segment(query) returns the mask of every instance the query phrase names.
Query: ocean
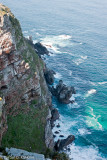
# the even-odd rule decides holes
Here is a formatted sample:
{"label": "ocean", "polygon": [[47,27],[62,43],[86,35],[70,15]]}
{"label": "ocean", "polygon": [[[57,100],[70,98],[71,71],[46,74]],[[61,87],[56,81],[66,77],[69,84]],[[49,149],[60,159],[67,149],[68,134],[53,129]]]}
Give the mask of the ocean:
{"label": "ocean", "polygon": [[[107,159],[107,0],[89,0],[85,1],[79,0],[53,0],[55,1],[47,0],[29,0],[31,1],[23,0],[6,0],[1,0],[1,3],[6,4],[20,21],[24,36],[28,37],[29,36],[33,37],[34,42],[41,42],[48,47],[50,52],[50,56],[45,56],[45,61],[48,67],[52,69],[56,72],[54,85],[56,85],[61,78],[65,84],[75,87],[76,91],[76,95],[73,95],[72,99],[74,99],[75,103],[67,105],[61,104],[53,97],[53,104],[59,111],[61,116],[59,120],[55,124],[60,124],[60,132],[56,136],[55,140],[59,139],[60,135],[64,135],[64,139],[70,134],[75,135],[75,140],[72,145],[69,146],[70,150],[67,151],[67,152],[72,160],[103,160]],[[56,126],[53,130],[53,134],[57,129],[58,130]]]}

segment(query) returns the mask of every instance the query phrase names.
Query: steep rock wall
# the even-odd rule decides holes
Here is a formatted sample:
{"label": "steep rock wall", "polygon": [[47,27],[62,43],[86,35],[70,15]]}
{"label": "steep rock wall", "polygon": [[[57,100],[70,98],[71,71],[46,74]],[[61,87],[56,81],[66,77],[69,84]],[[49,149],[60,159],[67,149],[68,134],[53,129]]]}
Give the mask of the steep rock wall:
{"label": "steep rock wall", "polygon": [[[50,112],[49,107],[51,104],[51,99],[44,77],[45,63],[39,58],[34,49],[23,36],[19,22],[14,16],[8,8],[1,4],[0,5],[0,94],[1,100],[0,98],[1,103],[0,110],[0,143],[5,147],[15,147],[29,150],[30,151],[34,151],[41,152],[46,149],[46,147],[53,149],[54,145],[50,122],[51,114],[49,119]],[[42,145],[38,144],[40,139],[40,144]]]}

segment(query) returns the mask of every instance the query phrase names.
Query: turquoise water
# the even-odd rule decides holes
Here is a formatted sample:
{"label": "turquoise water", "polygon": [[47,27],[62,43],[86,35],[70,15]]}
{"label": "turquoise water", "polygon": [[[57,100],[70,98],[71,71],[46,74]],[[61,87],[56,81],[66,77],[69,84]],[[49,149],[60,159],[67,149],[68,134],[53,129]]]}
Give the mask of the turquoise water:
{"label": "turquoise water", "polygon": [[56,85],[59,79],[63,79],[65,84],[75,86],[77,93],[75,97],[75,103],[70,105],[63,105],[58,102],[54,97],[53,99],[53,103],[55,107],[60,111],[61,117],[59,122],[57,122],[61,124],[61,134],[64,134],[65,138],[69,134],[74,134],[76,138],[75,142],[70,146],[71,150],[70,157],[76,160],[99,160],[107,158],[107,1],[105,0],[89,0],[85,1],[77,0],[56,0],[52,1],[48,0],[43,1],[41,0],[32,0],[28,1],[24,0],[15,1],[8,0],[7,2],[4,0],[0,1],[10,7],[12,11],[16,16],[20,20],[23,32],[25,36],[32,35],[34,41],[40,41],[45,44],[53,46],[51,51],[55,53],[50,55],[52,56],[46,57],[46,61],[47,65],[51,68],[57,73],[55,83]]}

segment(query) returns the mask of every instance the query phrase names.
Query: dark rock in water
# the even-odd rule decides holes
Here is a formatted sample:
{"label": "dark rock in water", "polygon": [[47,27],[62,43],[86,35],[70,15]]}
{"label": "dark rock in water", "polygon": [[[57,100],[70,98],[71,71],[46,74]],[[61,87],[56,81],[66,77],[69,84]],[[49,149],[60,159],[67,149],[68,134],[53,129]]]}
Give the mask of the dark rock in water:
{"label": "dark rock in water", "polygon": [[59,134],[59,132],[57,131],[55,131],[55,134]]}
{"label": "dark rock in water", "polygon": [[65,83],[64,85],[62,80],[60,80],[55,89],[53,86],[50,88],[50,92],[51,92],[53,96],[56,96],[58,100],[62,103],[67,104],[74,102],[70,100],[70,99],[73,93],[74,95],[76,92],[74,88],[75,87],[70,87],[65,85]]}
{"label": "dark rock in water", "polygon": [[72,104],[76,101],[73,100],[69,102],[71,103]]}
{"label": "dark rock in water", "polygon": [[55,126],[54,123],[58,118],[59,120],[59,113],[57,109],[55,108],[53,108],[51,112],[52,116],[51,120],[51,124],[52,128]]}
{"label": "dark rock in water", "polygon": [[74,87],[71,87],[72,93],[72,94],[76,94],[76,91]]}
{"label": "dark rock in water", "polygon": [[51,111],[52,117],[52,118],[55,122],[58,118],[59,120],[59,113],[57,109],[55,108]]}
{"label": "dark rock in water", "polygon": [[34,43],[34,47],[38,55],[41,57],[41,55],[45,55],[43,54],[49,55],[49,52],[45,46],[44,46],[39,42],[35,44]]}
{"label": "dark rock in water", "polygon": [[67,151],[70,152],[70,148],[67,148]]}
{"label": "dark rock in water", "polygon": [[53,85],[51,88],[49,85],[49,91],[53,94],[51,95],[56,96],[56,90]]}
{"label": "dark rock in water", "polygon": [[65,136],[63,135],[58,136],[63,138]]}
{"label": "dark rock in water", "polygon": [[46,69],[44,73],[45,78],[47,83],[50,85],[52,85],[54,82],[54,76],[55,72],[54,71],[47,68]]}
{"label": "dark rock in water", "polygon": [[59,124],[55,127],[60,128],[60,124]]}
{"label": "dark rock in water", "polygon": [[60,151],[64,149],[64,147],[66,147],[73,142],[75,138],[74,135],[69,135],[66,139],[60,140],[57,141],[55,145],[55,149],[56,151]]}
{"label": "dark rock in water", "polygon": [[53,135],[54,139],[56,136],[57,135]]}

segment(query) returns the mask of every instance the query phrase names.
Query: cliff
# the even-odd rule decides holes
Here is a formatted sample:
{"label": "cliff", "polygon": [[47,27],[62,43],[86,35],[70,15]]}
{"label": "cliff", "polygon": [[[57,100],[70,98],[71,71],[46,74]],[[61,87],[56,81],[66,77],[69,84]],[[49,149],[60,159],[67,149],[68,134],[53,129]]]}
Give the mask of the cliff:
{"label": "cliff", "polygon": [[51,99],[46,82],[44,77],[45,65],[41,58],[39,58],[35,51],[33,47],[23,36],[19,22],[14,16],[11,12],[10,9],[1,4],[0,5],[0,142],[1,146],[6,147],[12,147],[24,149],[28,151],[41,152],[45,152],[46,148],[53,149],[54,145],[53,137],[50,124],[51,116],[51,112],[48,106],[51,106]]}

